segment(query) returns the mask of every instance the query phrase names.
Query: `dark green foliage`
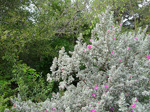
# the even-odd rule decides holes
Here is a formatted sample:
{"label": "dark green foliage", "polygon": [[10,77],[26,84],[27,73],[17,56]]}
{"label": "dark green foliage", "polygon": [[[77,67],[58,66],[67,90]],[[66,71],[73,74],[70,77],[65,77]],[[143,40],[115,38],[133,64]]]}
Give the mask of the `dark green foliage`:
{"label": "dark green foliage", "polygon": [[4,82],[6,83],[3,82],[4,80],[1,80],[0,87],[0,110],[3,112],[3,110],[7,107],[13,106],[12,105],[11,101],[10,103],[10,98],[14,97],[12,95],[16,93],[17,89],[14,88],[14,85],[11,85],[11,81],[10,80],[6,81]]}
{"label": "dark green foliage", "polygon": [[60,48],[64,46],[66,49],[66,51],[73,50],[73,42],[69,42],[68,40],[63,37],[63,39],[58,37],[54,37],[50,39],[36,39],[29,41],[31,42],[26,43],[25,47],[24,47],[19,56],[19,59],[22,60],[23,60],[23,62],[35,69],[39,72],[43,72],[41,73],[46,74],[49,72],[49,68],[52,63],[53,58],[58,56],[58,52]]}

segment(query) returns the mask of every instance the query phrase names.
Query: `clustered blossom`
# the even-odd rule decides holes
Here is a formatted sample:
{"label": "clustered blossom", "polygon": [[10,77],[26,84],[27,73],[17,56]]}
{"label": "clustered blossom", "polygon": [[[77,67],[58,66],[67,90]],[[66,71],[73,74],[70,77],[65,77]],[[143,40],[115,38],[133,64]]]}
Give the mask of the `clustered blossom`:
{"label": "clustered blossom", "polygon": [[136,107],[136,104],[132,104],[134,105],[131,105],[131,107]]}
{"label": "clustered blossom", "polygon": [[94,89],[98,90],[96,89],[98,89],[98,85],[96,85]]}
{"label": "clustered blossom", "polygon": [[92,39],[90,41],[92,44]]}
{"label": "clustered blossom", "polygon": [[91,94],[94,96],[92,97],[96,97],[96,93]]}
{"label": "clustered blossom", "polygon": [[139,38],[135,37],[136,40]]}
{"label": "clustered blossom", "polygon": [[91,112],[95,112],[95,109],[91,109]]}
{"label": "clustered blossom", "polygon": [[149,59],[150,59],[150,56],[145,56]]}
{"label": "clustered blossom", "polygon": [[[53,64],[50,68],[52,73],[48,74],[47,81],[53,80],[61,82],[59,84],[62,89],[67,88],[62,97],[59,92],[53,95],[51,99],[48,99],[44,102],[38,103],[36,104],[30,101],[25,102],[23,101],[17,101],[12,99],[12,101],[15,106],[16,107],[12,107],[11,111],[16,110],[20,111],[24,111],[37,112],[35,111],[43,112],[46,110],[49,112],[61,112],[59,111],[66,112],[112,112],[110,111],[119,112],[150,112],[150,100],[148,99],[150,95],[150,85],[149,81],[150,67],[150,48],[149,50],[150,42],[150,35],[145,35],[147,27],[143,31],[140,29],[136,32],[120,33],[122,24],[121,22],[120,27],[114,27],[113,20],[113,14],[108,7],[105,13],[102,13],[103,16],[99,15],[100,23],[92,30],[91,41],[90,46],[83,42],[82,35],[81,33],[74,48],[74,51],[69,54],[68,56],[63,47],[59,52],[59,57],[54,59]],[[75,80],[73,76],[79,79],[76,86],[71,83]]]}
{"label": "clustered blossom", "polygon": [[92,46],[88,45],[88,49],[91,49],[91,47]]}
{"label": "clustered blossom", "polygon": [[108,88],[108,85],[105,85],[104,88]]}

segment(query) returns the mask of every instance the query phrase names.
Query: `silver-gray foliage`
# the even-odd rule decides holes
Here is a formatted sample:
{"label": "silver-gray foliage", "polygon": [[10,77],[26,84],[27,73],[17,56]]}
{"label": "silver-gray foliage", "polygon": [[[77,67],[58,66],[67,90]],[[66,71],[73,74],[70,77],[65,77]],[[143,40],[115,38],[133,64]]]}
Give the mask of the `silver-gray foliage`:
{"label": "silver-gray foliage", "polygon": [[[51,111],[60,112],[123,112],[150,112],[150,85],[149,81],[150,67],[150,36],[146,34],[147,26],[143,31],[140,28],[138,32],[130,32],[120,33],[121,29],[121,23],[119,27],[113,27],[113,12],[108,8],[105,13],[99,14],[100,23],[92,30],[91,43],[88,45],[82,41],[82,33],[78,39],[73,52],[69,52],[71,56],[67,55],[63,47],[59,52],[59,57],[54,59],[53,64],[50,69],[52,73],[47,75],[47,81],[55,80],[58,81],[62,80],[59,86],[60,89],[67,89],[62,97],[59,93],[53,94],[52,98],[40,103],[36,104],[30,101],[25,102],[23,101],[17,101],[12,99],[12,102],[16,105],[9,111],[18,110],[24,112],[53,112]],[[75,87],[72,83],[75,76],[79,78],[79,81]]]}

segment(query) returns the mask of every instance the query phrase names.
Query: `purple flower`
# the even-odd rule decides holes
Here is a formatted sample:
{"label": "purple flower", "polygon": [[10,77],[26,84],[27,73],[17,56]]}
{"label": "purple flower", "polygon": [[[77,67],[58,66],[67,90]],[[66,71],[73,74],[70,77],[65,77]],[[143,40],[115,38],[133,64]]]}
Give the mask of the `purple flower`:
{"label": "purple flower", "polygon": [[90,41],[92,44],[92,39]]}
{"label": "purple flower", "polygon": [[91,47],[92,46],[88,45],[88,49],[91,49]]}
{"label": "purple flower", "polygon": [[150,59],[150,56],[145,56],[149,59]]}
{"label": "purple flower", "polygon": [[96,93],[91,94],[94,96],[92,97],[96,97]]}
{"label": "purple flower", "polygon": [[108,85],[104,85],[104,88],[108,88]]}
{"label": "purple flower", "polygon": [[114,108],[113,107],[110,108],[113,112]]}
{"label": "purple flower", "polygon": [[130,108],[135,107],[136,107],[136,104],[134,104],[130,106],[132,107]]}
{"label": "purple flower", "polygon": [[91,109],[91,112],[95,112],[95,109]]}
{"label": "purple flower", "polygon": [[97,83],[94,89],[96,89],[97,91],[98,87],[98,86]]}
{"label": "purple flower", "polygon": [[52,108],[53,111],[55,111],[55,108]]}

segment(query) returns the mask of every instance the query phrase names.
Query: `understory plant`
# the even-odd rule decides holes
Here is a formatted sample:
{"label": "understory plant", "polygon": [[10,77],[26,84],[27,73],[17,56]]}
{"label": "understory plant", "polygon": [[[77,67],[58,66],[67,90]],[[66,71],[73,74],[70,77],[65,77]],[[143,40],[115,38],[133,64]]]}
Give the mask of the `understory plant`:
{"label": "understory plant", "polygon": [[[56,81],[60,81],[59,86],[60,91],[65,90],[62,97],[59,92],[52,94],[52,98],[40,103],[34,103],[30,101],[21,101],[21,98],[19,96],[19,100],[11,99],[14,105],[11,110],[6,109],[5,111],[15,111],[15,110],[23,112],[87,112],[150,112],[150,83],[149,79],[150,69],[150,36],[146,34],[147,27],[143,30],[139,28],[138,32],[130,32],[120,33],[122,24],[115,26],[113,22],[113,12],[111,12],[109,6],[106,11],[99,16],[100,21],[92,31],[91,39],[88,45],[82,41],[83,38],[81,33],[79,37],[73,51],[68,54],[65,52],[65,48],[62,48],[59,52],[59,58],[54,58],[53,63],[50,69],[52,73],[47,75],[47,81],[51,82],[52,80]],[[74,80],[78,80],[76,85],[74,84]]]}

